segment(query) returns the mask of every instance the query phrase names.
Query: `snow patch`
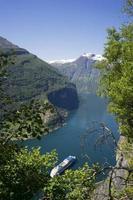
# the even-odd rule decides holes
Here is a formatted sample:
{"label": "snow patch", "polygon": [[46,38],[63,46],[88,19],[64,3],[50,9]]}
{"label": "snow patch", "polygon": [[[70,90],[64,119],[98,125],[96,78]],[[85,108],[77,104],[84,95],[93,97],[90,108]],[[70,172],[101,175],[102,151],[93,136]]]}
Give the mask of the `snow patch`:
{"label": "snow patch", "polygon": [[[90,53],[83,53],[85,54],[81,55],[81,57],[85,57],[89,59],[89,60],[100,61],[104,60],[105,58],[101,55]],[[77,60],[78,59],[63,59],[61,60],[55,60],[47,62],[50,64],[60,64],[71,63]]]}
{"label": "snow patch", "polygon": [[95,57],[94,55],[92,59],[97,61],[101,61],[105,59],[102,55],[95,55]]}
{"label": "snow patch", "polygon": [[76,59],[63,59],[61,60],[57,60],[49,61],[49,64],[57,63],[58,64],[62,64],[74,62]]}

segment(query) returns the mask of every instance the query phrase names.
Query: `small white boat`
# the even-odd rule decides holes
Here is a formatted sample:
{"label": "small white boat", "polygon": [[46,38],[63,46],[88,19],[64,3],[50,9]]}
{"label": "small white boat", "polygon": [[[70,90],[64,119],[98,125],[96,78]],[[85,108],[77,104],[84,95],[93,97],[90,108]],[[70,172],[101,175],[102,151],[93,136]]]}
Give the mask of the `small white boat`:
{"label": "small white boat", "polygon": [[51,170],[50,176],[53,177],[58,175],[65,171],[66,169],[76,161],[76,157],[74,156],[70,156],[72,155],[69,156],[65,159],[58,165]]}

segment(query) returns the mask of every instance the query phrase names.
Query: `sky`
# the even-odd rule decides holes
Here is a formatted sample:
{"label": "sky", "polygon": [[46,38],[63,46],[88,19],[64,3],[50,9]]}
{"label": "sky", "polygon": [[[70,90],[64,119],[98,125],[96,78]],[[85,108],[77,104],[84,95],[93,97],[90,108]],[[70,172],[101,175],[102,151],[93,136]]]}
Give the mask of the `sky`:
{"label": "sky", "polygon": [[0,36],[4,37],[15,44],[30,51],[30,52],[47,61],[52,60],[64,59],[71,58],[76,58],[82,54],[87,52],[99,54],[102,54],[103,52],[107,34],[106,32],[107,28],[114,26],[118,28],[123,21],[122,6],[124,0],[0,0]]}

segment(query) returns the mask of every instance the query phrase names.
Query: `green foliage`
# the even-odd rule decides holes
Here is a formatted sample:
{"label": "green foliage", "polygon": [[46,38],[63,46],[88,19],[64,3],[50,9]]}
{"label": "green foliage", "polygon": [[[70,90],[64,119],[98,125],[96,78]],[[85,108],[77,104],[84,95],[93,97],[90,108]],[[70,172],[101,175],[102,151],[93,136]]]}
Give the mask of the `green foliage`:
{"label": "green foliage", "polygon": [[67,170],[64,175],[58,176],[57,176],[49,180],[47,185],[44,189],[44,200],[48,199],[53,200],[76,200],[86,200],[91,198],[91,194],[95,187],[95,166],[93,169],[88,167],[88,166],[86,163],[83,167],[77,170]]}
{"label": "green foliage", "polygon": [[5,53],[1,50],[0,53],[0,75],[1,73],[3,68],[6,68],[4,67],[10,64],[14,64],[15,60],[14,59],[14,55],[12,51],[12,54],[9,55]]}
{"label": "green foliage", "polygon": [[2,86],[3,85],[3,81],[5,81],[7,79],[8,75],[6,71],[6,69],[7,65],[12,64],[16,63],[15,62],[15,55],[13,53],[10,55],[5,54],[3,51],[0,51],[0,106],[2,107],[7,104],[12,102],[11,101],[11,100],[7,94]]}
{"label": "green foliage", "polygon": [[[126,160],[128,164],[129,169],[132,169],[133,165],[132,153],[133,149],[132,140],[133,142],[133,23],[129,22],[128,24],[122,25],[119,31],[114,28],[108,30],[108,38],[107,42],[105,46],[105,51],[104,55],[105,59],[102,63],[98,64],[98,66],[102,73],[100,93],[108,97],[110,101],[109,108],[110,111],[115,114],[119,123],[120,130],[122,134],[126,136],[126,138],[120,147],[122,154]],[[132,188],[133,173],[128,173],[127,177],[121,177],[121,181],[125,180],[125,185],[121,188],[119,188],[119,183],[116,188],[111,188],[112,194],[111,199],[120,199],[118,200],[127,199],[132,199],[133,195],[133,186]],[[133,0],[125,0],[125,10],[129,17],[133,17]]]}
{"label": "green foliage", "polygon": [[124,10],[129,16],[133,16],[133,0],[125,0],[125,3]]}
{"label": "green foliage", "polygon": [[19,55],[16,55],[16,60],[15,64],[11,65],[8,65],[6,69],[8,74],[8,79],[6,79],[3,83],[3,87],[7,93],[14,101],[17,105],[21,103],[22,102],[26,102],[31,100],[35,98],[42,98],[42,99],[46,98],[47,93],[48,93],[54,90],[57,90],[64,87],[68,85],[68,83],[67,79],[55,71],[55,69],[50,66],[50,65],[31,54],[27,53]]}
{"label": "green foliage", "polygon": [[[7,144],[6,146],[0,146],[0,161],[1,165],[0,170],[0,199],[3,200],[27,200],[32,198],[35,194],[37,192],[43,187],[46,186],[49,179],[49,171],[54,165],[57,160],[57,155],[55,151],[53,151],[50,153],[46,153],[45,155],[41,155],[39,149],[32,149],[32,152],[25,148],[24,149],[20,149],[16,146]],[[4,150],[3,154],[2,155],[1,151]]]}
{"label": "green foliage", "polygon": [[32,101],[28,104],[21,105],[19,109],[14,111],[15,112],[8,113],[5,117],[5,118],[1,123],[0,135],[2,140],[4,138],[7,143],[8,140],[19,139],[25,139],[33,137],[37,137],[39,140],[41,137],[41,135],[49,131],[49,129],[43,119],[44,118],[45,118],[46,113],[54,113],[56,112],[55,109],[52,104],[51,104],[47,102],[42,102],[35,100],[37,101]]}
{"label": "green foliage", "polygon": [[[21,200],[31,199],[37,191],[44,187],[47,182],[49,178],[49,171],[54,165],[57,160],[57,156],[55,151],[48,153],[44,155],[41,155],[39,149],[34,149],[30,152],[25,148],[21,148],[11,140],[16,139],[24,139],[30,137],[35,137],[40,138],[41,134],[49,130],[44,123],[43,118],[47,112],[56,112],[52,105],[47,102],[39,101],[32,101],[28,104],[24,105],[24,104],[20,106],[19,110],[15,110],[12,112],[6,112],[4,117],[4,121],[1,117],[0,126],[0,199],[3,200],[7,199],[8,200],[14,200],[23,199]],[[7,65],[11,64],[12,59],[9,55],[1,54],[0,59],[0,78],[1,84],[5,75],[7,76],[5,69]],[[4,92],[4,90],[0,90],[1,94],[0,102],[7,104],[7,97]]]}
{"label": "green foliage", "polygon": [[123,141],[122,140],[119,146],[120,150],[122,151],[125,158],[128,163],[128,165],[132,170],[133,168],[133,155],[132,157],[133,153],[133,144],[128,142],[128,141],[125,137]]}
{"label": "green foliage", "polygon": [[125,135],[129,138],[133,138],[133,103],[133,25],[131,22],[130,24],[122,26],[119,32],[118,32],[113,28],[108,30],[108,40],[105,46],[105,50],[104,57],[107,59],[103,61],[103,62],[100,67],[102,72],[101,85],[101,94],[103,94],[109,97],[110,101],[109,108],[110,111],[115,114],[120,125],[120,129],[121,133]]}

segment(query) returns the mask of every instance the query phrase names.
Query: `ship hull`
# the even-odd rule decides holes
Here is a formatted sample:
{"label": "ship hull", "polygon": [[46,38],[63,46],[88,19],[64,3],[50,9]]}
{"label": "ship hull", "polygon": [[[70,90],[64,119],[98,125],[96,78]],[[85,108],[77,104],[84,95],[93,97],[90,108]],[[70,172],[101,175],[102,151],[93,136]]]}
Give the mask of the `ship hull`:
{"label": "ship hull", "polygon": [[75,163],[76,159],[76,157],[74,156],[68,156],[65,160],[54,168],[52,170],[50,174],[51,177],[53,177],[61,174],[62,173],[72,165]]}

